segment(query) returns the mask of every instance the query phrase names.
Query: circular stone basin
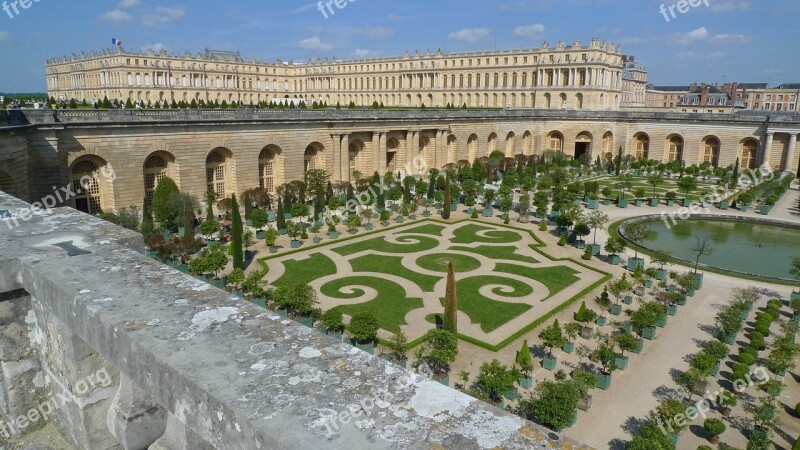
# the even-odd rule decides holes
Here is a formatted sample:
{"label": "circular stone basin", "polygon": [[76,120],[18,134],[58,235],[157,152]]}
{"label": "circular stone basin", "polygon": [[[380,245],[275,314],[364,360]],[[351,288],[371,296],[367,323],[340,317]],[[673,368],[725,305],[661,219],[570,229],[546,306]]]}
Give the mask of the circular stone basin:
{"label": "circular stone basin", "polygon": [[432,271],[439,272],[447,272],[449,262],[453,262],[454,271],[458,273],[469,272],[478,269],[481,265],[480,261],[475,258],[469,256],[457,254],[431,254],[420,257],[416,261],[417,265],[422,268]]}
{"label": "circular stone basin", "polygon": [[679,220],[674,224],[669,220],[669,227],[662,219],[646,222],[651,228],[650,234],[640,245],[652,251],[668,251],[675,258],[685,261],[687,265],[693,267],[697,256],[693,249],[697,244],[697,237],[708,236],[711,252],[703,254],[699,264],[728,271],[765,277],[792,280],[793,276],[789,272],[792,257],[800,256],[800,227],[750,219],[743,220],[712,218],[694,218],[687,220]]}

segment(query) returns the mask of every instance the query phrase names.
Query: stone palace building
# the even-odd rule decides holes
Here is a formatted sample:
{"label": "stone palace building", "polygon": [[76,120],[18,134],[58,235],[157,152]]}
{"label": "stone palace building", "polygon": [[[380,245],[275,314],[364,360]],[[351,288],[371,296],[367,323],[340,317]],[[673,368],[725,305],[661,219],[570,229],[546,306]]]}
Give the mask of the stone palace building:
{"label": "stone palace building", "polygon": [[[400,57],[347,61],[326,58],[302,63],[277,61],[269,63],[243,59],[238,52],[207,51],[193,55],[188,52],[182,56],[167,55],[167,51],[136,53],[120,49],[78,54],[47,61],[46,70],[49,95],[57,99],[98,100],[104,99],[147,103],[201,100],[251,105],[301,98],[310,103],[371,105],[376,102],[388,107],[443,107],[449,104],[458,107],[616,110],[625,99],[643,97],[647,78],[641,66],[629,77],[624,76],[626,58],[620,53],[619,46],[594,39],[587,46],[578,41],[570,45],[560,42],[553,48],[545,41],[539,49],[508,50],[447,54],[440,51],[409,54]],[[623,94],[624,89],[633,90],[635,94]]]}

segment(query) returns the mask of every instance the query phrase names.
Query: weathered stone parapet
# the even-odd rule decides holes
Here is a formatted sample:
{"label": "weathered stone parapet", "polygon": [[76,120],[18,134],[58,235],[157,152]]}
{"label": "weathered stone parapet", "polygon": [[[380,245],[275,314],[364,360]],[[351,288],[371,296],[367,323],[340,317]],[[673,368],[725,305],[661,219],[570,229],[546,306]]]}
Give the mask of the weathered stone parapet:
{"label": "weathered stone parapet", "polygon": [[[90,428],[76,443],[85,448],[109,448],[109,431],[94,430],[96,413],[111,422],[116,448],[142,448],[154,440],[159,420],[167,431],[151,448],[294,449],[410,448],[509,449],[586,448],[559,435],[347,345],[236,298],[142,256],[141,237],[100,220],[61,208],[46,216],[38,216],[0,235],[0,289],[25,289],[34,300],[38,329],[53,329],[47,342],[69,341],[61,355],[77,360],[48,363],[55,367],[65,367],[62,376],[74,383],[107,365],[112,380],[119,371],[123,387],[99,391],[103,397],[80,423]],[[73,257],[52,243],[70,240],[85,253]],[[0,193],[0,209],[25,207],[22,203]],[[159,407],[168,415],[163,420]]]}

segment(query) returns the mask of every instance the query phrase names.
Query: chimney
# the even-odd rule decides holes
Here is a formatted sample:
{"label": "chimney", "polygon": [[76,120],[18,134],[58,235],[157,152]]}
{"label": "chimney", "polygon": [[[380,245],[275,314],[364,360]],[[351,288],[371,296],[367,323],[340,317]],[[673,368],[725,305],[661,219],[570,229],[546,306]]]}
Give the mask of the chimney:
{"label": "chimney", "polygon": [[698,86],[696,82],[695,83],[694,81],[690,87],[690,91],[694,91]]}
{"label": "chimney", "polygon": [[629,55],[629,61],[631,62],[635,62],[635,55]]}
{"label": "chimney", "polygon": [[628,57],[627,55],[623,55],[622,58],[624,63],[628,62]]}
{"label": "chimney", "polygon": [[704,106],[707,104],[708,94],[708,86],[704,83],[703,82],[701,93],[700,101],[700,105]]}

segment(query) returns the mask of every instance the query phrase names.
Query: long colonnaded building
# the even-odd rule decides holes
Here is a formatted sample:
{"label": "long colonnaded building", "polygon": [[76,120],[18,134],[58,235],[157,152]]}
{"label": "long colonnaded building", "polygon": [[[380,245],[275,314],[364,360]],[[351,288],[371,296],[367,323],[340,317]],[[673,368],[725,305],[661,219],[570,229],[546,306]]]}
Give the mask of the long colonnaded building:
{"label": "long colonnaded building", "polygon": [[[326,58],[304,63],[276,61],[270,63],[243,59],[238,52],[207,51],[193,55],[188,52],[182,56],[169,55],[166,51],[129,52],[122,49],[76,54],[46,61],[48,94],[55,99],[74,99],[78,102],[107,99],[148,104],[196,101],[251,105],[302,98],[306,101],[370,106],[376,103],[389,107],[444,107],[448,104],[457,107],[617,110],[623,101],[643,95],[647,79],[643,68],[629,77],[625,76],[625,59],[617,45],[594,39],[587,46],[576,40],[571,46],[560,41],[554,48],[544,41],[538,49],[508,50],[446,54],[441,51],[408,54],[398,57],[347,61]],[[623,95],[623,87],[637,93]]]}

